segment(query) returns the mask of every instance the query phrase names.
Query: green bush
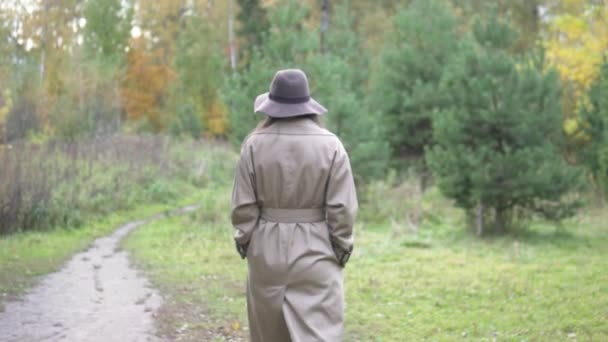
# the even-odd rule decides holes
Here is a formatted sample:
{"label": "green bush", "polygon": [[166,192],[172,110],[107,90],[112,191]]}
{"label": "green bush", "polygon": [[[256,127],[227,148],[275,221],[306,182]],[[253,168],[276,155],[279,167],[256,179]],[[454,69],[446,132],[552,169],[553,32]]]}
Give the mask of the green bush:
{"label": "green bush", "polygon": [[475,42],[449,71],[444,81],[452,104],[450,108],[435,115],[433,133],[437,144],[427,156],[428,162],[437,178],[438,186],[446,196],[455,200],[457,205],[471,212],[476,209],[478,233],[482,233],[485,217],[493,216],[496,231],[505,232],[509,227],[514,215],[521,210],[535,213],[552,220],[560,220],[573,214],[577,204],[576,197],[568,197],[569,192],[577,189],[582,184],[579,172],[563,160],[560,151],[564,139],[561,127],[562,118],[559,97],[559,81],[556,73],[539,68],[525,60],[515,58],[507,51],[515,37],[509,26],[497,18],[492,18],[485,22],[477,22],[474,28]]}
{"label": "green bush", "polygon": [[581,127],[588,141],[578,152],[581,160],[589,172],[594,183],[603,197],[608,196],[608,60],[606,60],[602,67],[598,79],[593,83],[588,92],[589,104],[582,106],[581,111],[581,118],[584,123]]}

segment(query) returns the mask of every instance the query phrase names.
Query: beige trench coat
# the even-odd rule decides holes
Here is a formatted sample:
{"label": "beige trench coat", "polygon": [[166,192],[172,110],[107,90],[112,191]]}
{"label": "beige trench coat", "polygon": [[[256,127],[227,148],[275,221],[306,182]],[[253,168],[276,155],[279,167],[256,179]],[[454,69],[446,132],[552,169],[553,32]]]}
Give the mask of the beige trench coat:
{"label": "beige trench coat", "polygon": [[232,222],[235,228],[235,241],[242,246],[247,246],[248,273],[247,290],[248,315],[252,342],[283,342],[342,341],[344,301],[342,270],[332,247],[332,242],[344,250],[351,250],[353,243],[352,231],[358,205],[349,159],[344,147],[337,137],[307,117],[280,120],[251,134],[243,143],[236,173],[232,199]]}

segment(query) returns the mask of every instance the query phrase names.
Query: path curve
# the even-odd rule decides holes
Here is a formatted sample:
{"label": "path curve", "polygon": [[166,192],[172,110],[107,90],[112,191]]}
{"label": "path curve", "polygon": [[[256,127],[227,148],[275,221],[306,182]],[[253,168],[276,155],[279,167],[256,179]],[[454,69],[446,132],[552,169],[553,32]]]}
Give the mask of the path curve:
{"label": "path curve", "polygon": [[[127,252],[120,250],[120,242],[129,232],[142,225],[166,216],[166,214],[158,214],[147,219],[131,222],[120,227],[111,235],[95,240],[89,249],[73,256],[62,269],[43,278],[40,283],[19,300],[4,303],[4,312],[0,312],[0,342],[31,341],[75,341],[92,342],[123,341],[128,342],[151,341],[161,341],[155,334],[154,319],[156,311],[162,303],[162,299],[157,291],[151,287],[149,281],[130,264]],[[196,210],[199,206],[189,206],[171,212],[170,215],[182,214]]]}

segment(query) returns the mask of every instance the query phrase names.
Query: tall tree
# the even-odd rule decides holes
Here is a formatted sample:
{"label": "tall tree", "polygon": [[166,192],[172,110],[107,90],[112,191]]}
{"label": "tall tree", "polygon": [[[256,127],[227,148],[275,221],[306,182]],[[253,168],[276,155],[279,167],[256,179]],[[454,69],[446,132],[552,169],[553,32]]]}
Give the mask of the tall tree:
{"label": "tall tree", "polygon": [[376,70],[376,76],[373,82],[370,107],[379,112],[382,121],[386,123],[387,139],[391,146],[395,165],[401,169],[412,165],[421,176],[421,186],[424,190],[428,175],[427,168],[423,157],[426,149],[433,144],[432,133],[432,120],[434,113],[440,110],[446,103],[445,93],[441,88],[441,80],[447,67],[458,53],[459,47],[459,38],[455,32],[457,23],[449,9],[441,0],[415,0],[409,7],[401,10],[395,15],[393,32],[389,33]]}
{"label": "tall tree", "polygon": [[261,46],[268,31],[270,26],[267,16],[266,9],[261,4],[259,0],[237,0],[239,11],[236,18],[239,24],[239,27],[237,33],[240,39],[242,48],[241,51],[245,65],[249,64],[253,51]]}
{"label": "tall tree", "polygon": [[186,0],[173,0],[141,1],[137,2],[137,10],[135,14],[135,22],[142,31],[146,50],[151,51],[162,59],[162,63],[171,64],[171,59],[175,55],[176,45],[180,31],[184,28],[186,17],[195,10],[195,2]]}
{"label": "tall tree", "polygon": [[277,69],[299,67],[305,69],[310,59],[311,51],[318,51],[318,36],[306,29],[301,23],[307,19],[310,10],[297,0],[288,0],[273,7],[269,13],[269,19],[271,27],[268,36],[258,50],[254,51],[248,68],[239,70],[227,80],[224,93],[225,101],[230,109],[230,139],[233,143],[238,145],[247,134],[263,116],[253,115],[253,102],[256,96],[268,90],[268,85]]}
{"label": "tall tree", "polygon": [[559,100],[559,84],[556,72],[539,70],[533,63],[513,57],[509,52],[515,40],[515,35],[508,25],[497,17],[493,16],[482,22],[477,22],[474,27],[475,45],[466,50],[459,62],[452,65],[444,80],[452,106],[435,116],[433,134],[437,144],[426,157],[436,176],[439,187],[445,195],[455,200],[457,205],[471,212],[477,208],[477,231],[480,235],[484,229],[484,217],[493,216],[495,231],[504,232],[509,228],[515,210],[537,213],[547,218],[558,220],[572,214],[576,203],[563,201],[563,196],[580,185],[579,171],[564,162],[560,154],[560,147],[563,141]]}
{"label": "tall tree", "polygon": [[161,132],[166,126],[168,120],[166,110],[167,100],[170,84],[174,78],[174,72],[164,60],[163,50],[147,51],[145,48],[145,42],[141,37],[138,39],[134,39],[128,54],[126,75],[125,74],[121,90],[121,97],[123,100],[125,110],[128,118],[143,124],[145,128],[155,132]]}
{"label": "tall tree", "polygon": [[556,0],[547,30],[547,37],[545,45],[549,62],[559,71],[565,91],[563,98],[563,104],[565,119],[564,127],[568,134],[573,145],[585,144],[585,137],[579,114],[581,107],[588,103],[587,92],[600,73],[600,69],[608,47],[608,5],[607,1]]}
{"label": "tall tree", "polygon": [[16,40],[11,32],[13,27],[11,16],[15,14],[11,11],[0,6],[0,37],[5,37],[4,39],[0,39],[0,143],[6,140],[6,125],[7,119],[12,107],[13,95],[12,89],[7,86],[10,82],[12,74],[13,66],[14,51],[17,47]]}
{"label": "tall tree", "polygon": [[10,92],[6,98],[10,105],[7,114],[5,124],[5,141],[11,141],[26,138],[30,133],[34,133],[42,128],[41,117],[39,114],[41,105],[45,103],[39,99],[44,99],[47,95],[41,85],[39,69],[39,61],[35,57],[27,55],[19,56],[19,63],[16,67],[15,73],[11,76]]}
{"label": "tall tree", "polygon": [[369,62],[358,35],[355,30],[354,17],[350,1],[346,0],[333,8],[331,17],[327,17],[325,23],[320,24],[325,33],[325,51],[311,59],[310,68],[311,78],[315,84],[313,90],[320,101],[329,109],[324,118],[328,128],[341,138],[350,156],[357,182],[364,182],[383,175],[386,170],[390,147],[384,138],[383,129],[376,114],[368,110],[365,101],[369,71]]}
{"label": "tall tree", "polygon": [[78,43],[78,36],[82,29],[80,22],[82,15],[82,2],[78,0],[50,0],[32,2],[21,18],[18,30],[21,34],[21,38],[25,43],[29,62],[35,61],[38,65],[38,77],[30,78],[28,82],[36,80],[41,83],[34,85],[43,89],[33,97],[34,103],[25,106],[33,111],[37,121],[41,124],[39,128],[51,134],[54,128],[50,126],[50,114],[60,105],[58,101],[61,96],[65,95],[67,91],[66,76],[69,66],[70,52]]}
{"label": "tall tree", "polygon": [[321,0],[321,7],[320,30],[320,50],[322,54],[327,53],[327,34],[329,29],[330,17],[330,0]]}
{"label": "tall tree", "polygon": [[84,133],[91,131],[113,131],[120,128],[123,105],[120,94],[120,84],[122,76],[126,72],[127,53],[132,26],[134,10],[134,1],[106,0],[102,1],[86,1],[83,11],[85,26],[83,32],[83,44],[72,51],[72,83],[77,86],[71,89],[79,94],[77,109],[82,118],[73,126]]}
{"label": "tall tree", "polygon": [[595,184],[599,194],[604,200],[608,194],[608,56],[604,62],[599,76],[590,87],[587,96],[589,100],[581,109],[581,126],[585,139],[585,143],[579,152],[581,160],[588,169]]}
{"label": "tall tree", "polygon": [[83,12],[86,25],[84,29],[84,44],[88,53],[93,57],[101,55],[105,59],[117,63],[121,63],[128,45],[131,29],[131,23],[133,19],[133,5],[132,0],[128,1],[120,0],[105,0],[101,1],[87,1]]}
{"label": "tall tree", "polygon": [[185,29],[187,18],[196,12],[198,2],[186,0],[162,0],[153,2],[139,0],[137,4],[137,10],[134,17],[136,25],[143,33],[130,46],[128,58],[128,66],[122,92],[128,119],[137,119],[142,118],[146,120],[138,121],[146,124],[145,128],[158,132],[165,130],[172,119],[171,104],[171,87],[176,75],[173,63],[177,52],[180,33]]}
{"label": "tall tree", "polygon": [[37,3],[33,11],[28,14],[24,19],[22,28],[25,39],[31,39],[34,48],[30,51],[40,57],[40,71],[42,79],[47,81],[47,88],[50,92],[55,94],[61,91],[62,82],[61,77],[62,62],[67,60],[67,56],[70,48],[76,41],[77,34],[80,29],[80,23],[82,8],[80,0],[49,0]]}
{"label": "tall tree", "polygon": [[354,15],[355,27],[356,31],[360,36],[362,40],[362,46],[368,51],[380,51],[384,46],[387,33],[393,30],[394,14],[401,8],[408,6],[412,0],[377,0],[373,1],[365,0],[352,0],[351,3]]}
{"label": "tall tree", "polygon": [[200,137],[203,131],[213,136],[224,135],[227,124],[226,111],[220,99],[218,90],[221,86],[223,81],[223,65],[217,42],[213,38],[212,27],[198,14],[187,16],[184,28],[180,33],[178,38],[176,54],[174,58],[174,67],[177,77],[171,93],[171,106],[174,117],[172,121],[172,128],[174,132],[186,132],[195,137]]}
{"label": "tall tree", "polygon": [[542,8],[546,8],[551,0],[496,0],[492,1],[482,0],[450,0],[461,13],[460,19],[466,27],[470,27],[478,16],[488,16],[492,11],[496,11],[502,17],[507,19],[515,30],[519,33],[517,39],[510,48],[512,52],[519,53],[524,53],[537,45],[542,32],[542,23],[541,12]]}

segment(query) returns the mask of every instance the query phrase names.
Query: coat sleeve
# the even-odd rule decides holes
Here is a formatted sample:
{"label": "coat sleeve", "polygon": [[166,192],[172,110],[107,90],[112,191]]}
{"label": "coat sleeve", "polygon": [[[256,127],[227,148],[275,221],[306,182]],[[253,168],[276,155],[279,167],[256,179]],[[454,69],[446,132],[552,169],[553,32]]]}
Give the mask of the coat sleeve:
{"label": "coat sleeve", "polygon": [[231,208],[231,218],[232,224],[235,230],[234,234],[234,238],[238,246],[246,246],[249,242],[252,233],[258,222],[259,214],[259,209],[257,203],[257,198],[255,189],[253,165],[251,160],[250,152],[246,144],[243,144],[236,170],[232,193]]}
{"label": "coat sleeve", "polygon": [[353,227],[358,208],[358,204],[355,186],[349,159],[348,155],[341,143],[339,141],[334,157],[327,186],[326,203],[326,210],[327,220],[330,230],[330,236],[333,244],[346,251],[351,251],[354,243],[353,234]]}

